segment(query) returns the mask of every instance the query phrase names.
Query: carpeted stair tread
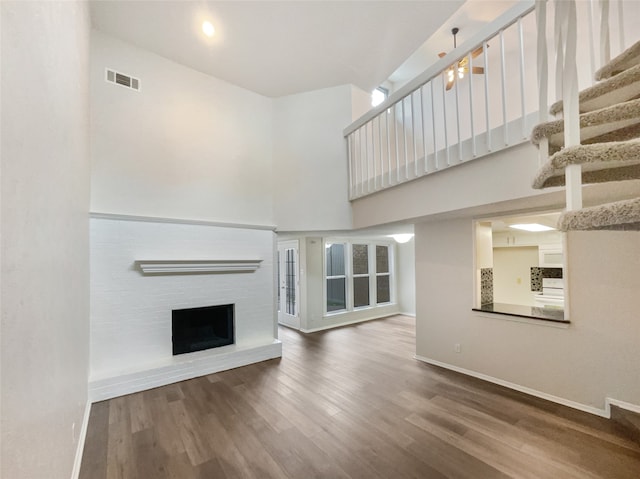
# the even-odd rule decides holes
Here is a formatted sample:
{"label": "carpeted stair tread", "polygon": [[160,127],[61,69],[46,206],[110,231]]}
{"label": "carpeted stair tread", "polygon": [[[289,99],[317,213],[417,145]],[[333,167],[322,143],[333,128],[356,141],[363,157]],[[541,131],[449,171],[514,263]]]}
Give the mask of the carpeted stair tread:
{"label": "carpeted stair tread", "polygon": [[595,79],[598,81],[614,76],[640,63],[640,40],[634,44],[601,68],[595,73]]}
{"label": "carpeted stair tread", "polygon": [[[638,131],[636,136],[640,136],[640,98],[590,112],[580,114],[580,125],[581,143],[587,143],[589,139],[601,136],[608,135],[609,141],[628,139],[628,134],[621,138],[617,138],[614,132],[636,126]],[[564,121],[561,119],[536,125],[532,132],[532,142],[537,146],[544,137],[548,138],[551,152],[560,148],[564,145]]]}
{"label": "carpeted stair tread", "polygon": [[[610,78],[582,91],[579,96],[579,108],[581,113],[597,110],[612,105],[630,100],[640,96],[640,63],[614,77]],[[551,106],[550,111],[551,115],[556,115],[562,112],[564,103],[560,100]]]}
{"label": "carpeted stair tread", "polygon": [[640,198],[634,198],[634,199],[615,202],[563,213],[560,217],[558,223],[558,229],[562,231],[579,230],[619,230],[640,231]]}
{"label": "carpeted stair tread", "polygon": [[592,145],[578,145],[566,148],[554,154],[540,170],[533,182],[532,187],[538,189],[561,186],[565,185],[565,167],[572,164],[582,164],[582,184],[640,179],[640,139],[634,139],[629,141],[591,144]]}

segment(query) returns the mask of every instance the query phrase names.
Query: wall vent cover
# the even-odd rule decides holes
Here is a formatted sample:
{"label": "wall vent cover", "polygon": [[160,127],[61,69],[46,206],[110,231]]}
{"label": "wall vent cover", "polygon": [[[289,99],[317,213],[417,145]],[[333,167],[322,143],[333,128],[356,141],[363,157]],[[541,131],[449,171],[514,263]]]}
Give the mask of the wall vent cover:
{"label": "wall vent cover", "polygon": [[107,82],[122,86],[126,88],[131,89],[136,91],[140,91],[140,79],[121,73],[111,69],[106,69],[106,76],[105,78]]}

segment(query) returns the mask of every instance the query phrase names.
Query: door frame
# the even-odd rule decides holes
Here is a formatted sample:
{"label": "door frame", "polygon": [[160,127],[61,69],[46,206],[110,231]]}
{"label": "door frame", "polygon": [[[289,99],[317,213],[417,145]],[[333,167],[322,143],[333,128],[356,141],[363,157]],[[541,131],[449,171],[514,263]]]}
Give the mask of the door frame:
{"label": "door frame", "polygon": [[[278,323],[295,329],[300,329],[300,265],[299,240],[286,240],[277,243],[277,253],[276,257],[278,262],[277,271],[277,282],[276,287],[278,288],[276,294]],[[295,314],[293,315],[286,313],[286,283],[287,279],[286,274],[286,250],[294,250],[294,271],[295,275],[294,302]]]}

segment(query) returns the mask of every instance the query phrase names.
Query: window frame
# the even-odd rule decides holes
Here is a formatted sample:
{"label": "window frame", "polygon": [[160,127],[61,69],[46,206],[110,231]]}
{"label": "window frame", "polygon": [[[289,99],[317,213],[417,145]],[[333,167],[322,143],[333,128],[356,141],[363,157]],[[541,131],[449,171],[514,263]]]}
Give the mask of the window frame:
{"label": "window frame", "polygon": [[[349,311],[349,285],[348,268],[349,261],[347,260],[348,256],[348,245],[345,241],[339,240],[334,241],[327,241],[323,242],[323,291],[324,313],[326,315],[340,314]],[[328,311],[327,296],[327,281],[331,279],[345,279],[345,307],[346,308],[332,311]],[[327,276],[327,244],[331,245],[336,244],[343,244],[344,246],[344,275],[337,275]]]}
{"label": "window frame", "polygon": [[[349,238],[323,238],[323,317],[329,317],[372,309],[387,307],[396,303],[396,291],[395,284],[396,280],[395,261],[395,241]],[[345,278],[346,309],[327,311],[327,279]],[[345,244],[345,275],[327,276],[327,244],[337,244],[335,243]],[[354,307],[354,289],[353,278],[358,277],[368,277],[369,281],[369,305]],[[353,244],[360,245],[367,245],[368,257],[368,274],[353,274]],[[389,272],[378,274],[376,266],[376,246],[387,246],[389,257]],[[377,303],[377,276],[389,276],[389,302]]]}
{"label": "window frame", "polygon": [[[392,304],[394,302],[392,294],[393,289],[392,286],[392,249],[390,245],[382,244],[375,244],[375,254],[373,255],[375,275],[375,290],[376,304],[377,306],[384,305]],[[385,302],[379,302],[377,296],[377,278],[381,276],[387,276],[389,279],[389,301]],[[388,256],[387,260],[388,264],[388,271],[380,273],[377,270],[377,246],[386,246],[387,248]]]}

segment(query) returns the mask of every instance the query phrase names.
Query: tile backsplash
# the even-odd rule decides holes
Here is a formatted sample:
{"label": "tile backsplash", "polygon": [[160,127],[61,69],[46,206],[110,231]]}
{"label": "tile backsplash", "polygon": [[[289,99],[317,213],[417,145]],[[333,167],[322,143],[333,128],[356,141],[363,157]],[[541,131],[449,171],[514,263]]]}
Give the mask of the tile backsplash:
{"label": "tile backsplash", "polygon": [[531,267],[531,291],[542,291],[542,278],[563,278],[563,272],[562,268],[551,268],[535,267]]}
{"label": "tile backsplash", "polygon": [[488,304],[493,303],[493,268],[481,268],[481,304]]}

